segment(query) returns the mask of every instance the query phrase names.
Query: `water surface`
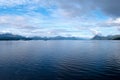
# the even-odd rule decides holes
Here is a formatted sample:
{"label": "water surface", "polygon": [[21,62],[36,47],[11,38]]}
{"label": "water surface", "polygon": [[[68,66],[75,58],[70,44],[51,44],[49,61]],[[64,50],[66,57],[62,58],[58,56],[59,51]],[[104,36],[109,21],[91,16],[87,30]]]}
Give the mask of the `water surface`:
{"label": "water surface", "polygon": [[54,41],[1,41],[0,44],[0,80],[114,80],[118,80],[120,79],[119,74],[120,76],[120,41],[94,41],[85,41],[65,40],[57,41],[52,40]]}

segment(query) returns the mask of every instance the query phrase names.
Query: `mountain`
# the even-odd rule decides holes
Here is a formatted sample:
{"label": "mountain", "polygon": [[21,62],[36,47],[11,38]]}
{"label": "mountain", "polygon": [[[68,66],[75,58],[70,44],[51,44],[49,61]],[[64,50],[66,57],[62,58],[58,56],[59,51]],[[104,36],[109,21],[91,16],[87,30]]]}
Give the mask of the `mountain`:
{"label": "mountain", "polygon": [[112,37],[112,40],[120,40],[120,35],[116,35]]}
{"label": "mountain", "polygon": [[61,36],[58,36],[54,37],[32,37],[32,40],[86,40],[84,38],[72,37],[65,37]]}
{"label": "mountain", "polygon": [[96,35],[91,39],[94,40],[120,40],[120,35],[112,35],[106,36]]}
{"label": "mountain", "polygon": [[94,40],[106,40],[108,38],[103,36],[97,35],[96,35],[91,39]]}
{"label": "mountain", "polygon": [[84,38],[72,37],[65,37],[61,36],[51,37],[37,37],[39,36],[33,37],[28,37],[17,35],[15,35],[10,33],[6,33],[4,34],[0,34],[0,40],[86,40]]}
{"label": "mountain", "polygon": [[0,40],[26,40],[29,39],[23,36],[10,34],[11,33],[6,33],[4,34],[0,34]]}

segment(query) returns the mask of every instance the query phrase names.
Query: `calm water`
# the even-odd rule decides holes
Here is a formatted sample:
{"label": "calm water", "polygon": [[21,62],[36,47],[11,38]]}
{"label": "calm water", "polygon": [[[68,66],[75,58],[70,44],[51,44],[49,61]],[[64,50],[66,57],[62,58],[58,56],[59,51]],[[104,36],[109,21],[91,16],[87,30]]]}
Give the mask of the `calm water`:
{"label": "calm water", "polygon": [[1,41],[0,44],[0,80],[114,80],[120,80],[120,41],[72,41],[62,40],[64,41]]}

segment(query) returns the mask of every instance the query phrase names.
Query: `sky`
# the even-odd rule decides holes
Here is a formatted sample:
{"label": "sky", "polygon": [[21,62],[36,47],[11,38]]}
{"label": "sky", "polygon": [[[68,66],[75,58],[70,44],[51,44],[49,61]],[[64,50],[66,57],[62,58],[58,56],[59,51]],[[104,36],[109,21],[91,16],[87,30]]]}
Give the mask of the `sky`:
{"label": "sky", "polygon": [[116,35],[120,34],[120,4],[119,6],[120,0],[0,0],[0,33],[10,33],[22,35],[27,36],[45,36],[49,37],[54,36],[69,36],[90,38],[98,34],[100,34],[104,36],[111,35]]}

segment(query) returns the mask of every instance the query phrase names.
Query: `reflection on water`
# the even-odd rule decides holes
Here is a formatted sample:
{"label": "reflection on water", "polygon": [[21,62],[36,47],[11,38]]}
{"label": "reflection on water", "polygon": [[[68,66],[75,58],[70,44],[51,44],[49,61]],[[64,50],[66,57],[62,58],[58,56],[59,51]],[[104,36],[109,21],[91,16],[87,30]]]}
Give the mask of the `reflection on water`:
{"label": "reflection on water", "polygon": [[0,80],[112,80],[116,80],[120,79],[119,74],[120,76],[120,51],[119,53],[120,47],[120,41],[71,41],[64,40],[62,41],[4,41],[0,42]]}

